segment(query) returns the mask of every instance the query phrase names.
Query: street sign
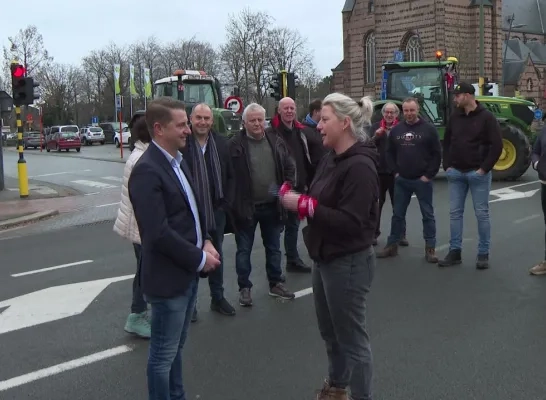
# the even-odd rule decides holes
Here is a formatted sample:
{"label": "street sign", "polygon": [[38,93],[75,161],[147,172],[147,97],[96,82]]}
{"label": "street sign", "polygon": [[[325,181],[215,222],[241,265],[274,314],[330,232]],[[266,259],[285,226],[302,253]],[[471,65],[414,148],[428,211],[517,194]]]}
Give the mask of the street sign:
{"label": "street sign", "polygon": [[543,113],[541,109],[537,109],[534,111],[534,115],[535,119],[539,120],[542,119],[543,115]]}
{"label": "street sign", "polygon": [[27,114],[26,116],[26,120],[28,123],[32,123],[33,121],[33,116],[31,114]]}
{"label": "street sign", "polygon": [[224,107],[226,109],[228,109],[236,113],[242,113],[243,111],[243,102],[241,98],[236,96],[230,96],[225,100]]}
{"label": "street sign", "polygon": [[404,60],[404,52],[402,51],[394,51],[394,61],[397,62],[403,62]]}
{"label": "street sign", "polygon": [[93,116],[92,119],[91,123],[94,125],[98,125],[99,121],[99,120],[98,116]]}
{"label": "street sign", "polygon": [[122,106],[122,100],[121,95],[116,95],[115,98],[116,108],[118,111],[121,110]]}
{"label": "street sign", "polygon": [[7,307],[0,315],[0,334],[14,331],[54,321],[81,314],[95,299],[98,295],[112,283],[134,278],[134,274],[110,278],[51,287],[6,300],[0,302],[0,309]]}
{"label": "street sign", "polygon": [[9,114],[12,112],[13,108],[13,100],[11,96],[5,91],[0,91],[0,113],[4,114]]}

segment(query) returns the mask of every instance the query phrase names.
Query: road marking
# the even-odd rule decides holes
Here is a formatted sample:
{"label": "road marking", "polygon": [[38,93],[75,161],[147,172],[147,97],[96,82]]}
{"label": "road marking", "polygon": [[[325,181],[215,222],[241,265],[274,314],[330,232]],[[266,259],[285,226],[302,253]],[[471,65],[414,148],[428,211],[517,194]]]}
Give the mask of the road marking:
{"label": "road marking", "polygon": [[132,346],[122,345],[110,349],[92,354],[76,359],[39,370],[3,381],[0,381],[0,391],[3,391],[27,384],[31,382],[55,375],[77,368],[84,366],[109,358],[129,352],[133,350]]}
{"label": "road marking", "polygon": [[73,183],[81,185],[88,186],[101,189],[117,188],[118,186],[100,182],[88,180],[76,180],[70,182]]}
{"label": "road marking", "polygon": [[81,261],[70,263],[40,269],[36,270],[29,271],[21,273],[14,274],[10,275],[13,277],[17,277],[30,275],[48,271],[54,270],[76,266],[91,263],[94,261],[92,260],[85,260]]}
{"label": "road marking", "polygon": [[[42,177],[46,177],[59,175],[70,174],[75,174],[75,172],[73,171],[68,172],[68,171],[66,172],[61,172],[44,174],[32,176],[29,176],[30,179]],[[79,172],[88,172],[92,171],[90,169],[86,169]]]}
{"label": "road marking", "polygon": [[14,331],[63,319],[81,314],[95,299],[104,290],[112,283],[135,278],[134,274],[122,276],[50,287],[6,300],[0,302],[0,309],[8,307],[0,315],[0,334]]}
{"label": "road marking", "polygon": [[518,224],[529,221],[535,219],[542,216],[540,215],[542,214],[534,214],[532,215],[518,219],[512,222],[515,224]]}
{"label": "road marking", "polygon": [[524,192],[516,191],[510,188],[504,188],[502,189],[498,189],[489,193],[489,194],[500,198],[494,200],[490,200],[489,203],[493,203],[503,201],[519,199],[530,198],[537,193],[541,189],[536,189],[529,191]]}
{"label": "road marking", "polygon": [[100,194],[100,192],[91,192],[93,193],[88,193],[84,194],[84,196],[88,196]]}
{"label": "road marking", "polygon": [[295,298],[299,298],[313,293],[313,289],[314,288],[310,287],[296,292],[294,292]]}
{"label": "road marking", "polygon": [[514,188],[529,185],[533,184],[540,183],[540,180],[535,180],[537,181],[526,182],[510,186],[506,187],[507,188]]}
{"label": "road marking", "polygon": [[101,179],[112,181],[119,182],[117,183],[121,183],[123,182],[123,178],[114,176],[108,176],[104,177],[101,177]]}
{"label": "road marking", "polygon": [[117,203],[112,203],[100,205],[94,206],[97,208],[107,207],[109,206],[118,205],[121,203],[119,202],[115,202]]}

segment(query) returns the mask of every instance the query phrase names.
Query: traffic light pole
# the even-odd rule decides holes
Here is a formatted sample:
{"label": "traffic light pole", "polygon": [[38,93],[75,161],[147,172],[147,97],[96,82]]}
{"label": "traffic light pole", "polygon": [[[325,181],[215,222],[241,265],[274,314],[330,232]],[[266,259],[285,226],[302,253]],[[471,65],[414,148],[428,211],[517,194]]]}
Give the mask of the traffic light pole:
{"label": "traffic light pole", "polygon": [[281,87],[282,89],[281,98],[287,97],[288,96],[287,91],[288,82],[287,79],[287,72],[286,70],[282,70],[281,72],[282,78],[282,83]]}
{"label": "traffic light pole", "polygon": [[5,188],[4,174],[3,153],[3,145],[4,147],[3,140],[3,120],[4,119],[0,118],[0,191],[4,190]]}
{"label": "traffic light pole", "polygon": [[485,74],[484,67],[484,55],[485,51],[484,36],[485,25],[484,18],[484,9],[483,0],[480,1],[479,16],[479,34],[480,42],[479,65],[479,95],[482,96],[484,95],[484,78]]}
{"label": "traffic light pole", "polygon": [[28,176],[26,160],[24,159],[23,150],[23,127],[21,117],[21,107],[16,105],[15,109],[16,113],[16,117],[18,140],[17,142],[19,158],[17,163],[18,167],[19,192],[21,198],[27,198],[29,194]]}

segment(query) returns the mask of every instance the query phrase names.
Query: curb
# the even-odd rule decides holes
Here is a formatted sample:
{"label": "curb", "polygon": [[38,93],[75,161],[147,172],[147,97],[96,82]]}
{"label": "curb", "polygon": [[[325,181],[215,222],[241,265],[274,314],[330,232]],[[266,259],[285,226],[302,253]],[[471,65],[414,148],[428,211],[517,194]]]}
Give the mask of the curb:
{"label": "curb", "polygon": [[49,211],[37,212],[25,216],[9,219],[4,221],[0,221],[0,231],[12,228],[19,225],[37,222],[50,217],[55,216],[59,214],[59,210],[47,210]]}

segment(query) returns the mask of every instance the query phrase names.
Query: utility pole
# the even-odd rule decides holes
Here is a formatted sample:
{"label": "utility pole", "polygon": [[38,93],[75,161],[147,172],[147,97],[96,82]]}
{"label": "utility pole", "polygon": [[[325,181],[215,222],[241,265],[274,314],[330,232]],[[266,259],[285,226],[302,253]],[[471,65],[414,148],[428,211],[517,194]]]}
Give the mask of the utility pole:
{"label": "utility pole", "polygon": [[479,95],[482,96],[484,95],[484,77],[485,73],[484,68],[484,55],[485,51],[484,38],[485,23],[484,19],[484,6],[483,4],[484,0],[480,0],[479,13],[479,27],[480,45],[479,64]]}

